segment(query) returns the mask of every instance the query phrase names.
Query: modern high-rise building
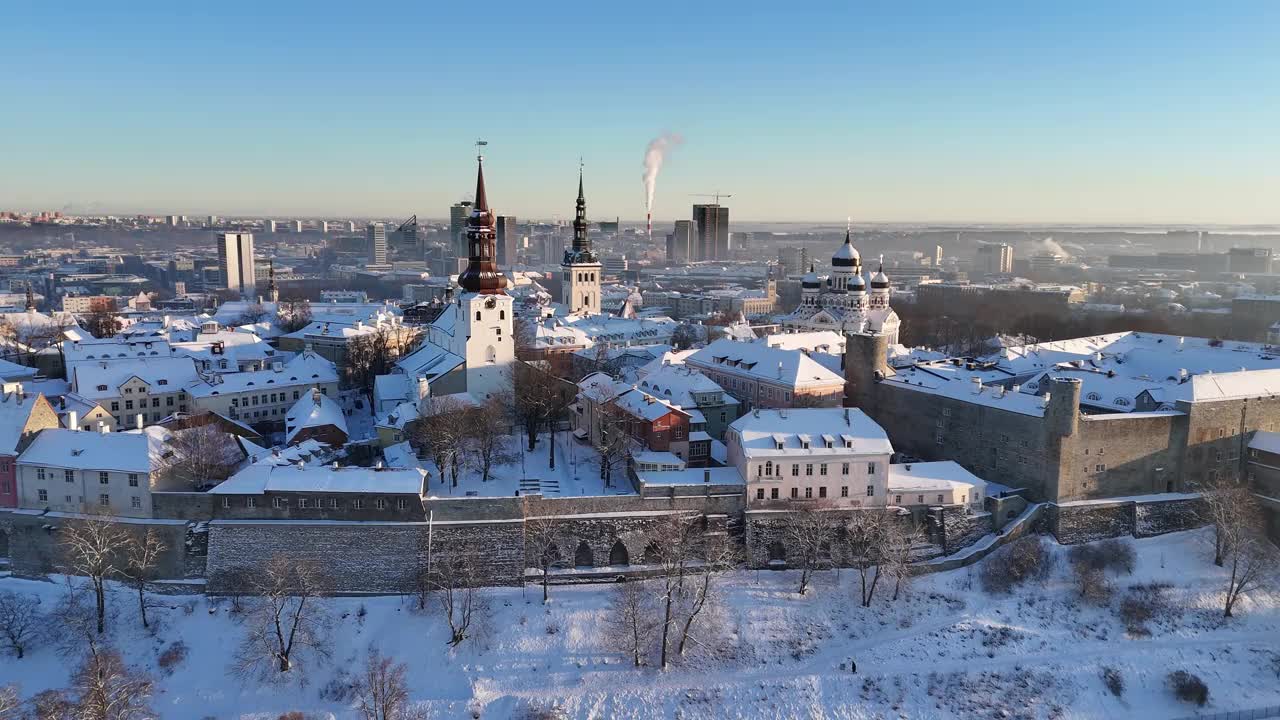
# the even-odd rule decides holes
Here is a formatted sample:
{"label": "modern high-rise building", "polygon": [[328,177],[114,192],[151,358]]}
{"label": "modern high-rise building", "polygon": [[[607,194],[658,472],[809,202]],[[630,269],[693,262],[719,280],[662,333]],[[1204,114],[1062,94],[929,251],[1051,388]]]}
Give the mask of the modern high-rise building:
{"label": "modern high-rise building", "polygon": [[254,237],[252,233],[225,232],[217,234],[217,245],[222,287],[239,292],[246,297],[254,291],[256,284],[256,277],[254,263]]}
{"label": "modern high-rise building", "polygon": [[387,265],[387,248],[386,225],[380,222],[375,222],[366,226],[366,239],[368,263],[372,265]]}
{"label": "modern high-rise building", "polygon": [[450,231],[451,243],[455,257],[464,258],[469,256],[465,235],[468,220],[472,210],[472,203],[468,201],[462,201],[450,207]]}
{"label": "modern high-rise building", "polygon": [[517,217],[508,215],[501,215],[496,218],[497,224],[496,228],[497,254],[497,262],[500,267],[510,268],[515,264],[517,255],[517,247],[519,236],[517,228]]}
{"label": "modern high-rise building", "polygon": [[977,246],[973,268],[974,273],[982,275],[1011,274],[1013,270],[1013,247],[1007,244],[990,243]]}
{"label": "modern high-rise building", "polygon": [[783,278],[802,275],[809,269],[809,260],[807,248],[790,246],[780,248],[778,254],[778,262],[780,274]]}
{"label": "modern high-rise building", "polygon": [[674,227],[674,231],[667,236],[667,258],[670,263],[684,263],[689,261],[693,243],[693,223],[689,220],[677,220]]}
{"label": "modern high-rise building", "polygon": [[727,206],[712,204],[694,204],[693,209],[693,221],[696,226],[696,241],[691,251],[691,260],[696,261],[723,260],[729,258],[729,210]]}
{"label": "modern high-rise building", "polygon": [[274,220],[266,220],[263,224],[263,229],[265,233],[276,233],[278,228],[278,222]]}

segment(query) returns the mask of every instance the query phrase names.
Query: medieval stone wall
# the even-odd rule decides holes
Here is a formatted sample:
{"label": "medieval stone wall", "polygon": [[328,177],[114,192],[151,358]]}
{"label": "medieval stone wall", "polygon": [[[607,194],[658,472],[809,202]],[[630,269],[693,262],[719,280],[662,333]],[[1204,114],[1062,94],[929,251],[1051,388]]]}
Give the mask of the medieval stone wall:
{"label": "medieval stone wall", "polygon": [[[36,514],[19,511],[15,512],[0,512],[0,529],[9,537],[11,568],[15,575],[39,576],[58,571],[64,561],[58,538],[60,529],[68,522],[74,521],[75,516],[57,513]],[[158,534],[165,547],[157,563],[158,579],[174,580],[190,577],[189,570],[200,567],[200,560],[187,557],[193,552],[189,550],[188,537],[192,528],[186,522],[167,520],[144,520],[128,519],[120,523],[126,530],[140,532],[151,530]]]}
{"label": "medieval stone wall", "polygon": [[1061,544],[1075,544],[1122,536],[1145,537],[1192,529],[1204,525],[1203,501],[1198,498],[1175,498],[1167,500],[1074,503],[1048,506],[1046,513],[1046,528]]}

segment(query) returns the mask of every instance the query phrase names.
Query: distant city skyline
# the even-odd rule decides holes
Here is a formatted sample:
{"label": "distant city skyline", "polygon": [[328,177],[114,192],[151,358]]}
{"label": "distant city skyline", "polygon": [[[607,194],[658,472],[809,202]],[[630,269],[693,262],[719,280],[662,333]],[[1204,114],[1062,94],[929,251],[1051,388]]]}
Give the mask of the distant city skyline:
{"label": "distant city skyline", "polygon": [[1280,99],[1273,89],[1280,61],[1275,35],[1280,6],[1258,0],[1205,5],[1187,2],[1077,3],[1065,7],[1008,2],[819,7],[652,3],[639,8],[567,3],[550,7],[490,1],[481,10],[463,5],[326,8],[292,3],[220,4],[215,14],[194,17],[178,6],[144,3],[118,8],[82,3],[11,8],[0,64],[8,69],[0,208],[118,214],[423,218],[441,219],[470,192],[475,138],[485,137],[490,199],[498,213],[536,219],[572,219],[579,157],[584,158],[589,217],[643,221],[641,162],[647,142],[666,131],[682,134],[658,180],[653,233],[662,237],[708,193],[727,192],[734,226],[764,222],[959,223],[1219,225],[1279,224]]}

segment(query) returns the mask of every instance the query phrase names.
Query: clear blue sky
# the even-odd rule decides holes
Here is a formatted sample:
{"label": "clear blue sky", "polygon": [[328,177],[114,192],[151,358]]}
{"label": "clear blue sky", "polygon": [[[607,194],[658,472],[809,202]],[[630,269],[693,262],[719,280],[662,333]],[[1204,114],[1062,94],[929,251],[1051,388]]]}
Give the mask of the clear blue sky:
{"label": "clear blue sky", "polygon": [[1280,214],[1280,2],[1247,2],[769,2],[317,2],[109,3],[21,1],[5,4],[0,59],[0,207],[203,213],[440,216],[472,189],[474,138],[486,137],[491,200],[499,211],[529,217],[571,216],[579,155],[585,158],[590,216],[642,218],[641,160],[648,140],[665,130],[684,135],[659,178],[656,219],[685,217],[694,192],[730,191],[734,218],[756,220],[1179,222],[1279,223]]}

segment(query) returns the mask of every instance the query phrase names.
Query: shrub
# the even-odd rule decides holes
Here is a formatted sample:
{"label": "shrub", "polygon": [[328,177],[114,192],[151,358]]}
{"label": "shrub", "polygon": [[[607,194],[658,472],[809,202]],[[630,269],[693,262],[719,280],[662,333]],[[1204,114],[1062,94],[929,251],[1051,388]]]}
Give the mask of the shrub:
{"label": "shrub", "polygon": [[184,662],[187,656],[188,648],[180,639],[172,643],[161,652],[158,658],[158,666],[163,670],[166,675],[171,675],[175,668]]}
{"label": "shrub", "polygon": [[989,556],[983,563],[980,577],[984,589],[988,592],[1009,592],[1013,587],[1031,579],[1042,579],[1047,576],[1052,568],[1052,556],[1045,540],[1037,537],[1024,537],[1013,542]]}
{"label": "shrub", "polygon": [[1208,702],[1209,690],[1205,683],[1197,676],[1184,670],[1179,670],[1170,673],[1167,678],[1170,687],[1177,698],[1182,701],[1194,703],[1198,706],[1203,706]]}
{"label": "shrub", "polygon": [[1161,583],[1131,585],[1120,605],[1120,615],[1129,633],[1137,635],[1150,635],[1147,623],[1159,615],[1168,611],[1167,589],[1171,586]]}
{"label": "shrub", "polygon": [[1102,572],[1109,571],[1119,575],[1132,573],[1136,563],[1136,556],[1132,546],[1127,542],[1116,538],[1095,543],[1073,546],[1067,555],[1074,568],[1088,568]]}
{"label": "shrub", "polygon": [[1104,605],[1110,601],[1112,594],[1112,587],[1104,571],[1087,565],[1076,565],[1074,569],[1079,595],[1084,601],[1097,605]]}
{"label": "shrub", "polygon": [[1124,690],[1124,682],[1122,674],[1118,669],[1108,666],[1104,666],[1101,670],[1101,676],[1105,686],[1114,696],[1118,698],[1122,697]]}

